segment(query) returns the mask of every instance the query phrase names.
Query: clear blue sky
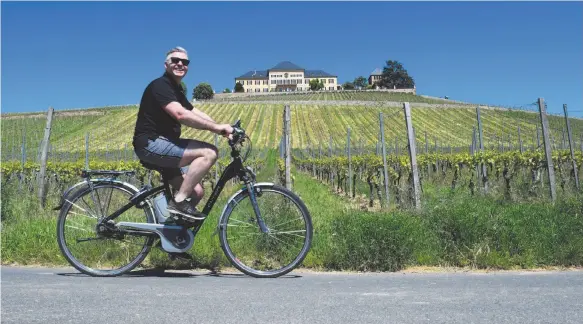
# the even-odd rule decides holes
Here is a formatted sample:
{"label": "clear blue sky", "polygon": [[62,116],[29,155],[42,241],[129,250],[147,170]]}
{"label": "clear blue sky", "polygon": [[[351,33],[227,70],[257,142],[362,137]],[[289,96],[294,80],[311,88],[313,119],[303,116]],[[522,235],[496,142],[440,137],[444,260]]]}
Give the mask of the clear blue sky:
{"label": "clear blue sky", "polygon": [[245,3],[155,2],[62,2],[56,3],[2,2],[1,100],[3,113],[13,112],[44,111],[52,105],[56,110],[138,103],[145,85],[162,73],[165,52],[176,45],[186,47],[193,62],[185,81],[190,92],[201,81],[209,82],[217,92],[233,87],[235,77],[254,69],[267,69],[286,59],[307,69],[320,69],[339,76],[339,82],[350,81],[360,75],[366,76],[376,68],[382,68],[388,59],[399,60],[415,79],[418,93],[480,103],[511,105],[524,105],[544,96],[552,113],[562,112],[562,104],[567,103],[574,116],[583,116],[583,3],[579,2],[443,2],[439,3],[427,2],[249,2]]}

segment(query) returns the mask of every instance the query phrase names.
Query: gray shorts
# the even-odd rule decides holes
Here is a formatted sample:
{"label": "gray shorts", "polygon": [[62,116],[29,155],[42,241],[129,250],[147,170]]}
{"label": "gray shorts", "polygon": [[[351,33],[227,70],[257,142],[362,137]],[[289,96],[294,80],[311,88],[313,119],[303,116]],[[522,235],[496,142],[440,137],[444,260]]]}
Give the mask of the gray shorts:
{"label": "gray shorts", "polygon": [[135,152],[139,159],[147,163],[164,169],[164,175],[172,177],[180,176],[188,171],[188,166],[183,167],[179,167],[180,161],[189,142],[188,140],[182,138],[174,140],[170,140],[164,136],[160,136],[155,139],[148,139],[147,144],[142,147],[136,148]]}

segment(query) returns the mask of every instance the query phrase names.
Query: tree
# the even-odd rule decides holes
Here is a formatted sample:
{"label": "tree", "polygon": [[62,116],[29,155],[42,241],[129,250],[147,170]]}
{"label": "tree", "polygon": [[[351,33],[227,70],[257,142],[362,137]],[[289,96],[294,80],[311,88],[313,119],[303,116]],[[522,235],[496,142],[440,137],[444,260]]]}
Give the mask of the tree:
{"label": "tree", "polygon": [[362,76],[358,76],[360,77],[355,78],[353,82],[354,86],[354,87],[362,89],[367,87],[368,82],[366,78]]}
{"label": "tree", "polygon": [[182,81],[181,82],[182,90],[184,95],[187,96],[187,88],[186,84]]}
{"label": "tree", "polygon": [[239,82],[237,82],[234,89],[235,91],[235,93],[242,92],[244,92],[244,88],[242,84]]}
{"label": "tree", "polygon": [[323,82],[319,79],[313,79],[309,81],[310,90],[315,91],[319,90],[323,88],[324,88],[324,86]]}
{"label": "tree", "polygon": [[398,88],[396,89],[413,88],[415,85],[414,80],[408,73],[406,69],[404,69],[402,64],[398,61],[388,60],[385,67],[384,67],[379,85],[389,89]]}
{"label": "tree", "polygon": [[231,93],[231,90],[229,88],[225,88],[223,91],[223,93]]}
{"label": "tree", "polygon": [[353,83],[351,82],[345,82],[343,85],[343,89],[346,90],[354,90],[355,88]]}
{"label": "tree", "polygon": [[198,100],[212,99],[214,95],[214,92],[210,84],[203,82],[196,86],[193,92],[193,97]]}

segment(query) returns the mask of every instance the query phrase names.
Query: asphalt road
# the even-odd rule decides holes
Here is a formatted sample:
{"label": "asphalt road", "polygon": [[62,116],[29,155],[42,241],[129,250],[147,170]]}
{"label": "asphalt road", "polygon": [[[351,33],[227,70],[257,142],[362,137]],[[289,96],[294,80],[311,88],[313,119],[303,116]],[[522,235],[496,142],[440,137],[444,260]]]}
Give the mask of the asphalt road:
{"label": "asphalt road", "polygon": [[178,271],[154,272],[138,272],[133,275],[114,278],[93,278],[80,274],[74,269],[17,268],[3,266],[1,270],[1,323],[156,323],[360,323],[583,323],[583,271],[550,272],[444,273],[412,273],[356,274],[293,272],[288,276],[275,279],[257,279],[245,276],[235,271],[218,275],[202,272]]}

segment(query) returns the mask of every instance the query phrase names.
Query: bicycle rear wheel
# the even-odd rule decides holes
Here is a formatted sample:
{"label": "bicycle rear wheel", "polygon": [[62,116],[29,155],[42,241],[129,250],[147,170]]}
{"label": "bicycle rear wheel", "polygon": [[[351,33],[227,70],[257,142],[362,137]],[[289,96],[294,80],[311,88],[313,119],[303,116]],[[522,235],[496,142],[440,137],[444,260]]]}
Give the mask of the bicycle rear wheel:
{"label": "bicycle rear wheel", "polygon": [[297,195],[285,188],[278,185],[268,184],[256,184],[254,188],[257,204],[263,220],[270,232],[266,234],[262,233],[257,221],[248,191],[244,189],[229,202],[219,220],[221,246],[226,256],[235,267],[247,275],[260,278],[272,278],[281,276],[291,271],[300,265],[310,250],[313,233],[311,217],[305,205]]}
{"label": "bicycle rear wheel", "polygon": [[[93,185],[93,190],[87,186],[71,196],[63,205],[57,223],[57,239],[59,247],[64,256],[71,265],[83,273],[93,276],[118,276],[131,270],[141,263],[148,254],[155,239],[151,237],[124,235],[114,230],[108,230],[104,231],[97,228],[98,220],[125,205],[137,190],[122,182],[116,181],[104,181]],[[131,208],[112,221],[116,223],[121,221],[154,223],[154,218],[148,207],[142,208]]]}

